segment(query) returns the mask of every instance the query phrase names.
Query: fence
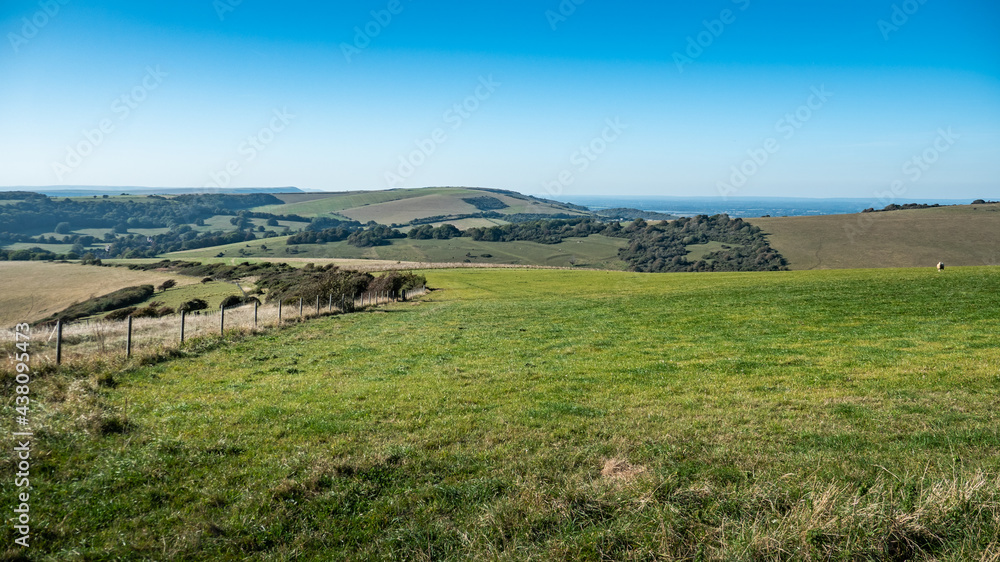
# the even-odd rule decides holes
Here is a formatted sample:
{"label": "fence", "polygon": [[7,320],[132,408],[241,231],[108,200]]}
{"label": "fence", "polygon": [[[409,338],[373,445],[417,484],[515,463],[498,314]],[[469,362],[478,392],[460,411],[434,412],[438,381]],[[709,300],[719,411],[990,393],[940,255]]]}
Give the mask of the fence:
{"label": "fence", "polygon": [[[274,304],[248,304],[211,311],[201,311],[171,315],[159,318],[131,318],[121,321],[85,321],[33,327],[32,361],[58,364],[96,355],[119,354],[128,357],[140,352],[180,346],[189,339],[237,331],[248,333],[287,322],[308,319],[335,313],[347,313],[382,304],[408,300],[427,293],[426,286],[395,293],[391,292],[363,293],[352,298],[336,300],[332,295],[313,299],[293,298]],[[14,331],[7,331],[3,336],[3,342],[15,342]]]}

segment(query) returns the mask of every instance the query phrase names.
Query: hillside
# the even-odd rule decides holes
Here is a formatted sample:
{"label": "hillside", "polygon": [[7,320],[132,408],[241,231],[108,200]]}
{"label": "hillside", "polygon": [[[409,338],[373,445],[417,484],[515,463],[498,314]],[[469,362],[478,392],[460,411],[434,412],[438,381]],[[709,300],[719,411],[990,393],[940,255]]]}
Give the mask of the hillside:
{"label": "hillside", "polygon": [[[544,200],[509,191],[474,188],[450,187],[434,187],[411,189],[395,189],[379,191],[342,192],[276,195],[286,204],[261,206],[254,211],[285,215],[294,214],[306,217],[329,216],[341,217],[365,223],[372,221],[387,225],[408,223],[434,217],[442,217],[434,223],[450,222],[456,218],[492,211],[504,216],[517,214],[585,216],[590,214],[583,208],[553,201]],[[477,207],[477,200],[494,199],[500,204]]]}
{"label": "hillside", "polygon": [[958,206],[871,213],[802,217],[756,218],[746,220],[765,231],[772,246],[788,260],[790,269],[828,269],[906,267],[932,267],[940,261],[950,266],[1000,265],[1000,204]]}
{"label": "hillside", "polygon": [[197,284],[198,280],[156,272],[137,272],[122,268],[106,268],[84,267],[74,264],[53,264],[36,261],[0,261],[0,326],[7,329],[15,323],[36,321],[60,311],[73,304],[126,287],[147,284],[157,286],[169,279],[174,279],[179,283],[178,292],[184,287]]}
{"label": "hillside", "polygon": [[[251,338],[203,339],[155,359],[51,371],[32,379],[31,559],[81,559],[426,560],[490,559],[593,560],[992,560],[1000,540],[1000,472],[997,401],[999,277],[989,268],[951,268],[940,274],[929,270],[877,270],[658,276],[619,272],[466,270],[427,272],[431,296],[377,310],[298,323]],[[16,431],[13,399],[4,402],[3,430]],[[14,478],[0,480],[0,495],[15,498]],[[10,364],[1,367],[6,382],[14,378]]]}
{"label": "hillside", "polygon": [[501,264],[599,268],[604,269],[623,269],[627,266],[618,256],[618,251],[627,245],[627,240],[594,235],[586,238],[569,239],[558,244],[541,244],[533,242],[498,242],[478,241],[467,238],[455,238],[448,240],[420,240],[406,239],[392,240],[387,245],[361,248],[342,242],[322,244],[307,244],[287,246],[286,237],[246,242],[210,248],[165,254],[164,258],[186,260],[202,260],[220,258],[243,260],[252,258],[285,259],[359,259],[415,262]]}

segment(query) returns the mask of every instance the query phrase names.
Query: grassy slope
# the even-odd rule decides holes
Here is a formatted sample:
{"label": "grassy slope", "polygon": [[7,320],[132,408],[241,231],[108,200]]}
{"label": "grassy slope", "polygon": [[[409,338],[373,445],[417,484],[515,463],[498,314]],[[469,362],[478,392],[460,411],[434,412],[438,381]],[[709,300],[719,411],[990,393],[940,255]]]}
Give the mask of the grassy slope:
{"label": "grassy slope", "polygon": [[[221,252],[225,258],[242,259],[252,257],[283,258],[329,258],[385,260],[448,263],[463,262],[466,258],[476,263],[535,265],[566,267],[571,266],[622,269],[626,266],[617,256],[618,249],[626,244],[627,240],[597,236],[585,238],[573,238],[554,245],[549,245],[530,242],[495,242],[475,241],[470,238],[459,238],[448,240],[418,240],[404,239],[392,240],[390,245],[368,248],[359,248],[343,242],[323,244],[305,244],[296,246],[299,253],[293,255],[284,237],[253,241],[223,246],[165,254],[164,258],[194,260],[218,257]],[[245,255],[239,254],[241,249],[247,251]],[[481,254],[491,254],[489,259]],[[469,258],[468,253],[476,257]]]}
{"label": "grassy slope", "polygon": [[976,205],[849,215],[837,215],[808,217],[756,218],[747,220],[768,232],[771,245],[789,260],[791,269],[867,268],[876,267],[932,267],[941,260],[948,265],[1000,265],[1000,205]]}
{"label": "grassy slope", "polygon": [[449,191],[449,188],[426,188],[424,189],[404,189],[373,191],[339,192],[320,194],[309,194],[275,195],[280,199],[287,202],[283,205],[274,205],[255,208],[255,211],[279,214],[297,214],[303,216],[312,216],[327,215],[349,209],[404,199],[414,198]]}
{"label": "grassy slope", "polygon": [[335,214],[364,222],[374,220],[383,224],[402,223],[415,219],[440,215],[477,213],[478,209],[462,200],[461,198],[487,196],[497,198],[510,206],[497,212],[504,213],[525,213],[540,214],[577,213],[570,209],[502,194],[470,188],[446,187],[431,188],[402,189],[378,191],[330,193],[331,194],[277,195],[287,204],[261,207],[254,210],[279,214],[297,214],[303,216],[314,216]]}
{"label": "grassy slope", "polygon": [[195,284],[199,280],[155,272],[138,272],[120,268],[85,266],[73,264],[54,264],[42,262],[12,262],[0,261],[0,327],[8,328],[15,323],[35,321],[92,297],[106,294],[125,287],[146,284],[157,286],[167,279],[175,279],[180,285]]}
{"label": "grassy slope", "polygon": [[[1000,276],[995,268],[972,269],[799,272],[781,274],[647,275],[609,272],[525,271],[429,271],[430,285],[444,289],[423,302],[395,305],[385,312],[324,319],[158,365],[125,370],[114,389],[52,377],[36,380],[33,391],[45,396],[35,415],[38,476],[32,480],[33,555],[197,559],[434,559],[462,557],[524,559],[753,559],[902,558],[914,544],[941,560],[985,559],[998,545],[1000,354],[992,338],[1000,326]],[[2,497],[14,497],[10,478],[0,481]],[[127,415],[128,433],[115,433]],[[3,470],[14,471],[7,454]]]}

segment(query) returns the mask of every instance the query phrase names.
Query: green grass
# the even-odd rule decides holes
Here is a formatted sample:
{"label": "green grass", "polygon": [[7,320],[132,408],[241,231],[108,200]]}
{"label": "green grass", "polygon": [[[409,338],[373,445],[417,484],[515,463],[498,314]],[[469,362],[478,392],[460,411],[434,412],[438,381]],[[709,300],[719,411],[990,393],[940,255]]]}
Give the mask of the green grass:
{"label": "green grass", "polygon": [[[626,240],[595,235],[585,238],[570,238],[559,244],[550,245],[531,242],[495,242],[475,241],[470,238],[457,238],[449,240],[422,240],[402,239],[392,240],[390,245],[367,248],[360,248],[350,245],[346,241],[323,244],[304,244],[291,247],[286,244],[287,237],[272,238],[202,249],[165,254],[164,258],[194,260],[220,257],[240,260],[257,257],[278,258],[336,258],[445,263],[470,262],[481,263],[624,269],[625,265],[618,257],[618,249],[627,244]],[[487,253],[492,257],[482,257]]]}
{"label": "green grass", "polygon": [[[1000,543],[1000,418],[1000,351],[994,339],[1000,325],[1000,272],[995,268],[957,268],[944,271],[903,270],[647,275],[617,272],[474,270],[426,272],[434,292],[422,302],[394,305],[383,311],[316,320],[250,339],[197,343],[177,357],[146,366],[36,375],[35,438],[32,557],[59,559],[409,559],[992,560]],[[1,496],[13,499],[12,479],[3,479]],[[9,430],[14,416],[9,402],[3,416]]]}
{"label": "green grass", "polygon": [[719,242],[710,242],[703,244],[688,245],[686,248],[688,251],[687,259],[691,261],[696,261],[701,259],[705,256],[712,252],[720,251],[732,246]]}
{"label": "green grass", "polygon": [[[157,302],[164,306],[176,309],[183,303],[197,298],[205,300],[208,304],[210,310],[215,310],[224,298],[233,295],[239,295],[243,294],[234,283],[220,282],[208,282],[179,286],[163,291],[157,290],[151,298],[135,306],[141,308],[152,302]],[[244,290],[248,290],[253,287],[243,283]],[[178,280],[187,280],[182,276],[176,276]]]}

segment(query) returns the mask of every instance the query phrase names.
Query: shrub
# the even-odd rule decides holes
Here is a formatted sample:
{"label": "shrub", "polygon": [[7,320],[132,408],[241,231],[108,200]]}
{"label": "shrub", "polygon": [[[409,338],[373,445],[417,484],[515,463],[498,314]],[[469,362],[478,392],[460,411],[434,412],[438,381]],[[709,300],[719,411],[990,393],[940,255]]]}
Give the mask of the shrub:
{"label": "shrub", "polygon": [[149,303],[146,307],[139,309],[132,313],[132,318],[158,318],[162,315],[161,312],[162,308],[161,307],[163,303],[154,301]]}
{"label": "shrub", "polygon": [[208,304],[205,300],[196,298],[185,302],[181,304],[178,308],[178,312],[190,312],[207,309],[208,308]]}
{"label": "shrub", "polygon": [[155,293],[152,285],[142,285],[140,286],[129,287],[73,305],[61,312],[46,318],[42,323],[51,322],[57,320],[70,321],[130,306],[145,301]]}
{"label": "shrub", "polygon": [[172,279],[168,279],[161,284],[157,287],[160,291],[164,291],[177,285],[176,281]]}
{"label": "shrub", "polygon": [[105,316],[105,320],[112,321],[120,321],[124,320],[137,310],[137,307],[128,307],[116,310],[110,313]]}
{"label": "shrub", "polygon": [[220,304],[220,308],[227,308],[239,305],[243,303],[243,298],[234,294],[223,299]]}

